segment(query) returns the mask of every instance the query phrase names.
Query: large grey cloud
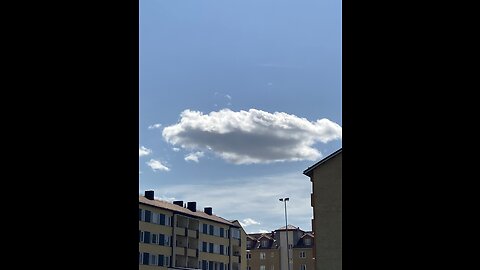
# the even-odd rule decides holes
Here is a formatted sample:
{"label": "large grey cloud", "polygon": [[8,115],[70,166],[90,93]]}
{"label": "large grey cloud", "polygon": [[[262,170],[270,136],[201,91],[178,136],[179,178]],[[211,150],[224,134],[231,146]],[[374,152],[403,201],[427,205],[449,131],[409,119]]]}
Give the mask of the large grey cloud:
{"label": "large grey cloud", "polygon": [[208,115],[198,111],[186,110],[182,112],[178,123],[164,128],[162,134],[167,143],[192,151],[211,151],[225,160],[232,163],[239,164],[262,163],[303,160],[316,160],[323,156],[313,145],[319,142],[325,143],[342,138],[342,128],[336,123],[324,118],[312,122],[306,119],[282,112],[271,113],[255,109],[235,112],[228,109],[223,109],[219,111],[212,111]]}

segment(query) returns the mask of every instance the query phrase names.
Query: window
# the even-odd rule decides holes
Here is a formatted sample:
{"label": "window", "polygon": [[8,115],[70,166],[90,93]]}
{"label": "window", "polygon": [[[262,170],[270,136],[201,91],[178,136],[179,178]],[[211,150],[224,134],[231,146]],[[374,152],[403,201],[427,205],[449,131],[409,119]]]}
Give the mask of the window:
{"label": "window", "polygon": [[158,257],[158,266],[164,266],[164,255],[159,254]]}
{"label": "window", "polygon": [[145,210],[145,220],[143,221],[147,222],[151,222],[151,211],[147,210]]}
{"label": "window", "polygon": [[145,265],[149,265],[149,260],[150,254],[148,253],[143,253],[143,257],[142,264]]}
{"label": "window", "polygon": [[274,270],[274,265],[271,265],[270,270]]}
{"label": "window", "polygon": [[311,238],[305,238],[304,241],[305,245],[310,246],[311,244]]}
{"label": "window", "polygon": [[164,246],[165,244],[165,235],[161,234],[159,234],[158,244]]}
{"label": "window", "polygon": [[237,229],[233,229],[231,230],[232,236],[233,238],[240,239],[240,231]]}
{"label": "window", "polygon": [[139,231],[139,242],[142,242],[143,240],[143,233],[140,229]]}
{"label": "window", "polygon": [[300,254],[300,258],[306,258],[305,253],[305,251],[301,251]]}
{"label": "window", "polygon": [[213,225],[209,225],[209,233],[210,235],[214,235],[214,226]]}
{"label": "window", "polygon": [[142,242],[146,243],[150,243],[150,232],[145,231],[144,234],[144,238],[143,240],[145,240]]}
{"label": "window", "polygon": [[251,270],[251,267],[249,266],[248,265],[247,270]]}
{"label": "window", "polygon": [[224,228],[220,228],[220,237],[224,237]]}
{"label": "window", "polygon": [[260,258],[261,260],[265,259],[266,255],[265,252],[261,252],[260,254]]}
{"label": "window", "polygon": [[150,259],[150,265],[157,265],[157,256],[153,254],[149,255],[151,256]]}
{"label": "window", "polygon": [[275,254],[274,252],[271,252],[271,257],[274,258]]}
{"label": "window", "polygon": [[220,246],[216,244],[214,244],[214,253],[219,254],[220,252]]}
{"label": "window", "polygon": [[289,249],[292,249],[293,248],[293,244],[289,244]]}
{"label": "window", "polygon": [[220,245],[220,254],[224,255],[224,245]]}
{"label": "window", "polygon": [[209,243],[209,252],[212,253],[214,252],[214,244],[213,243]]}
{"label": "window", "polygon": [[207,242],[202,242],[202,250],[203,252],[207,252]]}
{"label": "window", "polygon": [[207,224],[203,224],[203,231],[201,231],[205,234],[209,233],[208,232],[208,225]]}
{"label": "window", "polygon": [[207,270],[207,265],[208,265],[206,260],[202,260],[202,265],[201,269],[203,270]]}
{"label": "window", "polygon": [[268,247],[268,242],[270,241],[266,240],[262,240],[262,247]]}
{"label": "window", "polygon": [[142,209],[139,208],[139,221],[143,220],[142,219]]}
{"label": "window", "polygon": [[142,255],[139,251],[139,264],[143,263],[142,262]]}
{"label": "window", "polygon": [[165,266],[169,267],[170,265],[170,258],[172,257],[166,256],[165,257]]}
{"label": "window", "polygon": [[306,264],[302,264],[300,268],[300,270],[307,270]]}
{"label": "window", "polygon": [[160,215],[154,212],[152,212],[152,223],[158,224],[158,217]]}
{"label": "window", "polygon": [[260,268],[260,270],[265,270],[265,265],[261,265]]}
{"label": "window", "polygon": [[250,260],[251,258],[251,253],[247,253],[247,260]]}
{"label": "window", "polygon": [[252,242],[253,241],[248,240],[247,242],[247,246],[245,247],[250,248],[251,248]]}
{"label": "window", "polygon": [[157,236],[158,238],[157,234],[152,234],[152,242],[151,240],[152,244],[157,244]]}
{"label": "window", "polygon": [[159,217],[159,224],[161,225],[165,225],[166,224],[165,219],[165,215],[164,214],[160,214]]}
{"label": "window", "polygon": [[214,227],[214,235],[216,236],[220,236],[220,228],[215,226]]}

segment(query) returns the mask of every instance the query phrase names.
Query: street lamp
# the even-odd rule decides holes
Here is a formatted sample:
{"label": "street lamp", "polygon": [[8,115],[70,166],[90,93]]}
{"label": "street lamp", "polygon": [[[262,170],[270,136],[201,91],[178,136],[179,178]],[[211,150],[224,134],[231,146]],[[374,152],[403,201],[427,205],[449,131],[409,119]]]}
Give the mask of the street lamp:
{"label": "street lamp", "polygon": [[280,198],[279,201],[284,202],[285,206],[285,222],[286,226],[285,228],[286,232],[287,256],[287,264],[288,270],[290,270],[290,260],[289,251],[288,234],[288,230],[287,213],[287,209],[286,204],[289,200],[288,196],[287,198]]}

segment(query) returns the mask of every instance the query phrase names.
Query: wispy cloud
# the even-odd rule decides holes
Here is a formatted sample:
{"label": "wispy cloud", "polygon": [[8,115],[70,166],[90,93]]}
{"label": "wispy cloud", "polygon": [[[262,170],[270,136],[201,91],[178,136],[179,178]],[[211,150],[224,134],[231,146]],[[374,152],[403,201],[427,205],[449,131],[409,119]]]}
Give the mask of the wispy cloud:
{"label": "wispy cloud", "polygon": [[262,229],[258,230],[259,233],[269,233],[270,231]]}
{"label": "wispy cloud", "polygon": [[252,225],[259,225],[260,223],[250,218],[245,218],[247,219],[243,219],[243,223],[242,221],[239,221],[242,226],[242,227],[246,227]]}
{"label": "wispy cloud", "polygon": [[139,149],[139,157],[145,156],[151,154],[152,152],[152,150],[147,148],[143,146],[142,145]]}
{"label": "wispy cloud", "polygon": [[163,171],[170,171],[170,168],[167,167],[159,161],[154,159],[152,159],[149,161],[145,163],[154,171],[158,171],[156,170]]}
{"label": "wispy cloud", "polygon": [[192,153],[188,154],[185,158],[185,161],[193,161],[198,163],[199,162],[199,158],[204,156],[204,153],[199,151],[199,152]]}
{"label": "wispy cloud", "polygon": [[171,149],[174,151],[177,152],[181,151],[180,150],[180,148],[175,147]]}
{"label": "wispy cloud", "polygon": [[226,94],[225,97],[230,100],[233,98],[230,96],[231,95]]}
{"label": "wispy cloud", "polygon": [[214,214],[230,220],[238,220],[247,225],[248,232],[255,232],[261,229],[268,230],[275,230],[285,225],[284,212],[284,203],[279,202],[278,198],[287,197],[291,198],[287,205],[288,211],[288,223],[297,226],[305,230],[310,230],[311,224],[312,208],[310,204],[311,184],[310,179],[299,172],[258,177],[229,179],[215,182],[215,186],[199,184],[183,184],[165,185],[154,192],[162,197],[173,197],[180,200],[197,202],[197,208],[203,210],[203,207],[212,207]]}
{"label": "wispy cloud", "polygon": [[150,129],[157,129],[161,128],[162,124],[158,123],[156,124],[151,125],[147,128]]}
{"label": "wispy cloud", "polygon": [[255,109],[235,112],[228,109],[223,109],[219,111],[213,111],[207,114],[197,111],[186,110],[181,113],[179,123],[164,128],[162,135],[168,143],[192,151],[203,151],[210,150],[218,156],[230,163],[239,164],[265,163],[289,161],[310,160],[316,160],[322,157],[320,151],[312,146],[318,142],[325,143],[342,138],[342,128],[336,123],[324,118],[311,122],[306,119],[282,112],[271,113]]}

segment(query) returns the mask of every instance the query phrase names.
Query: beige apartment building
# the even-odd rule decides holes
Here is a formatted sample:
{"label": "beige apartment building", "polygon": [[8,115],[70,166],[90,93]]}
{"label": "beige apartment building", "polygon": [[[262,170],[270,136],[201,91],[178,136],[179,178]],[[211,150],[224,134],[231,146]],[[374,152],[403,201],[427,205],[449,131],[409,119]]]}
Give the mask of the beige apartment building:
{"label": "beige apartment building", "polygon": [[315,237],[315,261],[317,270],[342,270],[342,149],[340,149],[306,169],[303,173],[309,177],[312,184],[311,204],[313,208],[313,214],[312,227]]}
{"label": "beige apartment building", "polygon": [[[269,233],[264,233],[248,234],[247,239],[247,270],[314,270],[315,268],[313,248],[315,244],[314,239],[314,234],[311,232],[306,232],[295,226],[288,225],[288,228],[283,227]],[[290,266],[289,268],[287,258],[290,258]],[[287,249],[287,232],[288,234],[288,252]]]}
{"label": "beige apartment building", "polygon": [[146,191],[144,196],[139,196],[139,269],[191,269],[214,270],[248,270],[245,262],[246,254],[246,234],[238,221],[230,221],[213,214],[211,207],[206,207],[203,212],[196,209],[196,202],[175,201],[171,203],[159,200],[154,200],[154,191]]}

